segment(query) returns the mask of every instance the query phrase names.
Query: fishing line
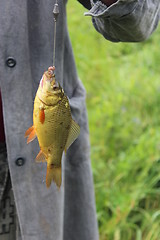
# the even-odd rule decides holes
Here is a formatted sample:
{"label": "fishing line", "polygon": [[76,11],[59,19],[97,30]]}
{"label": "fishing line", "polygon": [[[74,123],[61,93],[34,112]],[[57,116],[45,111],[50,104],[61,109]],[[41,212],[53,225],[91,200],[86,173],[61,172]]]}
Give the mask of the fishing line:
{"label": "fishing line", "polygon": [[53,66],[55,66],[55,58],[56,44],[56,40],[57,26],[57,21],[59,13],[59,9],[58,0],[56,0],[56,1],[54,5],[53,11],[54,21],[54,38],[53,53]]}

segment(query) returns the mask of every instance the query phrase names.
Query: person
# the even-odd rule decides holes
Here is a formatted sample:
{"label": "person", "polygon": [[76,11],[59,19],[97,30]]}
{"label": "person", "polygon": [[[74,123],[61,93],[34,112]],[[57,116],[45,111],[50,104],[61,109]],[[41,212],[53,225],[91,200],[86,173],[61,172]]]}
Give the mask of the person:
{"label": "person", "polygon": [[[67,29],[66,16],[66,6],[67,0],[58,0],[59,8],[59,14],[57,23],[56,50],[56,79],[62,86],[70,102],[73,117],[80,126],[81,130],[80,135],[68,150],[62,164],[63,172],[62,186],[59,192],[54,184],[47,190],[44,181],[46,169],[44,164],[36,164],[34,160],[39,150],[37,141],[27,145],[24,137],[24,133],[32,123],[33,101],[42,73],[52,65],[53,51],[53,18],[52,11],[55,0],[22,1],[2,0],[0,10],[0,48],[0,83],[3,112],[3,118],[0,110],[0,176],[0,240],[7,240],[98,240],[98,230],[96,217],[94,193],[89,151],[90,151],[88,127],[85,100],[85,90],[77,75],[72,49]],[[91,16],[95,29],[107,39],[113,42],[137,42],[146,40],[157,27],[160,15],[160,0],[131,0],[78,0],[89,10],[84,15]]]}

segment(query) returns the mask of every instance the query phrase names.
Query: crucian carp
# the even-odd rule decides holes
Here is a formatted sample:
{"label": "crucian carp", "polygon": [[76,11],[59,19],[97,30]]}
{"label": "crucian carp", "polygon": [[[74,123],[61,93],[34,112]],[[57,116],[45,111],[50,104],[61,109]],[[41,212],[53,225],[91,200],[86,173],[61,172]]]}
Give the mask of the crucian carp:
{"label": "crucian carp", "polygon": [[61,185],[61,162],[63,151],[67,152],[66,151],[75,140],[78,136],[80,132],[80,128],[78,124],[73,120],[71,115],[71,111],[68,99],[59,83],[55,79],[55,73],[54,75],[55,67],[50,66],[43,75],[38,88],[34,102],[33,119],[33,125],[25,133],[25,137],[27,137],[27,143],[31,142],[37,137],[39,142],[40,150],[36,158],[36,162],[47,162],[46,187],[50,187],[52,179],[56,184],[59,189]]}

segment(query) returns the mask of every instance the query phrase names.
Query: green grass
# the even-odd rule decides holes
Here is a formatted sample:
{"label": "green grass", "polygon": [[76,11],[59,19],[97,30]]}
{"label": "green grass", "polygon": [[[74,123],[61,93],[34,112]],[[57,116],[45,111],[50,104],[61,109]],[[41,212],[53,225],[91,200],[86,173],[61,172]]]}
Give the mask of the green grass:
{"label": "green grass", "polygon": [[97,33],[92,24],[90,17],[84,17],[83,14],[86,10],[76,0],[69,0],[68,7],[68,18],[69,30],[74,52],[79,75],[84,84],[87,91],[87,103],[90,133],[91,147],[91,156],[95,187],[97,213],[101,240],[160,240],[160,145],[160,52],[159,48],[160,28],[145,42],[141,43],[112,43],[104,39],[101,35]]}

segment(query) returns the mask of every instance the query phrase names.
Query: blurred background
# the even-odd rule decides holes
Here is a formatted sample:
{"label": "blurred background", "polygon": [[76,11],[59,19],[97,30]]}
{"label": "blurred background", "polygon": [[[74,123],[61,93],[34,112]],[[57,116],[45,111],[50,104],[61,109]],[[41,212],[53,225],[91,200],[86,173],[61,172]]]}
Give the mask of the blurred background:
{"label": "blurred background", "polygon": [[160,240],[160,65],[160,26],[152,36],[146,41],[142,43],[112,43],[104,39],[101,35],[97,33],[92,24],[91,18],[83,15],[86,10],[76,0],[69,0],[67,8],[68,14],[68,24],[79,76],[84,84],[87,91],[87,104],[89,123],[91,147],[91,158],[95,188],[97,214],[100,234],[100,240]]}

